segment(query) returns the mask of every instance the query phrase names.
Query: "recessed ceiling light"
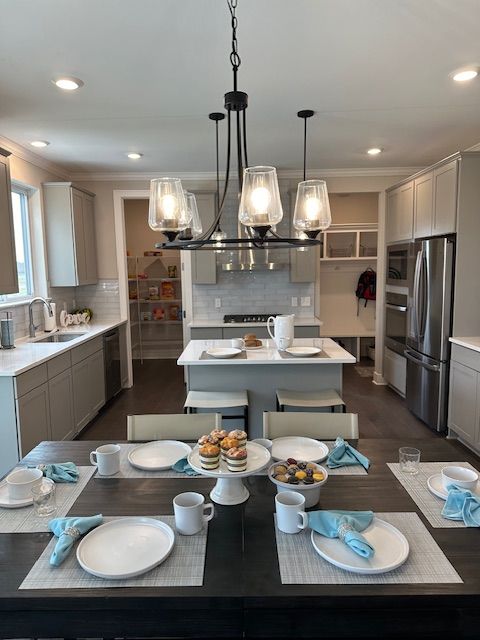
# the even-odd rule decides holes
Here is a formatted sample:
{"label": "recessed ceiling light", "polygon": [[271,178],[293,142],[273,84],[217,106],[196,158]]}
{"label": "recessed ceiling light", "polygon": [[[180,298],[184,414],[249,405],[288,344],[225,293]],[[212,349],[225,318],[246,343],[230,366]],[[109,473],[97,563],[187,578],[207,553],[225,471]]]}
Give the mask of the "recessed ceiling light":
{"label": "recessed ceiling light", "polygon": [[60,77],[52,79],[52,82],[59,88],[63,90],[69,91],[73,91],[83,86],[84,82],[78,78],[70,77]]}
{"label": "recessed ceiling light", "polygon": [[460,71],[454,73],[453,79],[458,82],[465,82],[474,79],[478,74],[478,70],[474,68],[464,69]]}
{"label": "recessed ceiling light", "polygon": [[135,160],[140,159],[143,155],[144,154],[133,152],[127,154],[128,158]]}
{"label": "recessed ceiling light", "polygon": [[382,149],[377,147],[375,147],[367,150],[367,153],[372,156],[380,154],[382,151]]}
{"label": "recessed ceiling light", "polygon": [[50,143],[48,141],[40,140],[37,140],[30,142],[31,146],[37,147],[38,148],[42,148],[48,146]]}

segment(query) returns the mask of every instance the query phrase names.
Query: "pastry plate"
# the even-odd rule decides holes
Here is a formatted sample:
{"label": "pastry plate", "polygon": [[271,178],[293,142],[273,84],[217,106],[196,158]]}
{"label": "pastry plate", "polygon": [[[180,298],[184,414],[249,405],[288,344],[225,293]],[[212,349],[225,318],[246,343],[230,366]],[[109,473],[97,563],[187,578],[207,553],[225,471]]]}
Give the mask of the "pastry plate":
{"label": "pastry plate", "polygon": [[273,459],[278,461],[293,458],[299,461],[312,462],[320,462],[326,459],[329,454],[328,446],[324,443],[311,438],[293,436],[277,438],[273,440],[272,451],[271,455]]}
{"label": "pastry plate", "polygon": [[215,347],[207,350],[206,353],[211,356],[216,358],[223,359],[230,358],[234,357],[242,352],[242,350],[237,348],[230,347],[230,348]]}
{"label": "pastry plate", "polygon": [[[448,496],[448,492],[443,488],[441,473],[430,476],[427,480],[427,485],[430,492],[443,500],[446,500]],[[478,483],[474,490],[471,491],[472,494],[479,498],[480,498],[480,492],[479,488]]]}
{"label": "pastry plate", "polygon": [[33,499],[30,495],[28,498],[20,499],[14,499],[10,498],[8,489],[8,485],[5,483],[0,486],[0,508],[18,508],[28,506],[33,504]]}
{"label": "pastry plate", "polygon": [[321,349],[316,347],[312,347],[304,346],[306,347],[299,346],[297,347],[290,347],[285,349],[286,352],[295,357],[311,357],[317,355],[321,352]]}
{"label": "pastry plate", "polygon": [[253,442],[247,442],[247,467],[245,471],[233,472],[228,470],[227,462],[222,460],[216,469],[206,470],[201,467],[199,452],[199,447],[197,446],[192,450],[188,457],[188,461],[194,470],[203,475],[211,477],[222,478],[240,478],[248,476],[264,468],[270,461],[270,452],[263,446]]}
{"label": "pastry plate", "polygon": [[357,554],[338,538],[327,538],[314,531],[311,532],[311,541],[316,552],[323,558],[335,566],[350,572],[362,574],[379,574],[391,571],[399,567],[407,560],[409,553],[409,543],[403,534],[396,528],[387,522],[374,517],[371,524],[361,533],[365,538],[375,549],[374,555],[369,559],[361,557]]}
{"label": "pastry plate", "polygon": [[147,572],[165,560],[171,552],[175,541],[175,536],[171,527],[161,521],[145,517],[133,517],[114,520],[101,525],[90,532],[82,539],[77,548],[77,559],[82,568],[87,572],[95,576],[108,579],[123,579],[133,577]]}
{"label": "pastry plate", "polygon": [[128,454],[128,459],[131,465],[142,470],[157,471],[168,470],[179,460],[187,456],[191,451],[190,445],[179,441],[169,440],[159,440],[140,445],[131,450]]}
{"label": "pastry plate", "polygon": [[261,345],[249,347],[244,346],[245,351],[252,351],[259,350],[265,347],[264,346],[262,343]]}

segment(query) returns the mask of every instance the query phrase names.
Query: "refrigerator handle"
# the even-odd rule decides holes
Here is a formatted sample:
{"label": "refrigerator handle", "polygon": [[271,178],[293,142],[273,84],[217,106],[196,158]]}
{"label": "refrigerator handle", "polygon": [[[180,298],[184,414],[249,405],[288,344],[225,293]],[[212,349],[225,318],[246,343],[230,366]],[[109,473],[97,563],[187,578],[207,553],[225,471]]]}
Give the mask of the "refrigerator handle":
{"label": "refrigerator handle", "polygon": [[440,366],[438,365],[432,365],[424,362],[418,359],[412,355],[410,351],[405,350],[403,355],[407,358],[406,359],[430,371],[437,372],[441,371],[440,370]]}
{"label": "refrigerator handle", "polygon": [[419,301],[421,301],[420,310],[420,318],[419,339],[424,338],[425,332],[425,327],[427,319],[427,307],[429,298],[428,283],[428,278],[426,256],[424,251],[422,248],[419,276]]}
{"label": "refrigerator handle", "polygon": [[417,253],[414,275],[413,300],[413,310],[415,322],[415,336],[418,341],[419,338],[419,299],[418,295],[419,291],[419,277],[421,258],[422,260],[423,249],[419,249],[421,250]]}

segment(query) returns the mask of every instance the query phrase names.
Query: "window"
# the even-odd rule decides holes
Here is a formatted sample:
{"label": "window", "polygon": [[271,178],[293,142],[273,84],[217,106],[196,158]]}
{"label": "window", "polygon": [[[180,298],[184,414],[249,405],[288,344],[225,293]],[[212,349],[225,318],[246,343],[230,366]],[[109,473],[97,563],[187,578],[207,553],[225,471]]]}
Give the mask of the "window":
{"label": "window", "polygon": [[28,203],[28,193],[24,190],[17,187],[12,187],[12,201],[15,243],[19,291],[20,292],[12,294],[0,295],[0,303],[20,301],[33,295],[33,281],[29,226]]}

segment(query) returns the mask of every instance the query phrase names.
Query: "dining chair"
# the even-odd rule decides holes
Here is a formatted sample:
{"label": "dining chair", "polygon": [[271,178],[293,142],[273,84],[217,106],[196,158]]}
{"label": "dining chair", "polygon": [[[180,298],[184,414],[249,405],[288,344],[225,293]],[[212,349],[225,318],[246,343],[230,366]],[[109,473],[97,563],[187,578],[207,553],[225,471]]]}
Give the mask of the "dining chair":
{"label": "dining chair", "polygon": [[339,436],[344,438],[357,439],[359,434],[358,427],[358,414],[348,413],[279,412],[263,412],[263,437],[270,439],[287,436],[299,436],[320,439],[334,439]]}
{"label": "dining chair", "polygon": [[163,414],[127,415],[127,439],[130,441],[141,441],[166,439],[189,440],[196,440],[202,435],[207,434],[214,429],[221,428],[221,415],[217,413],[187,414]]}

